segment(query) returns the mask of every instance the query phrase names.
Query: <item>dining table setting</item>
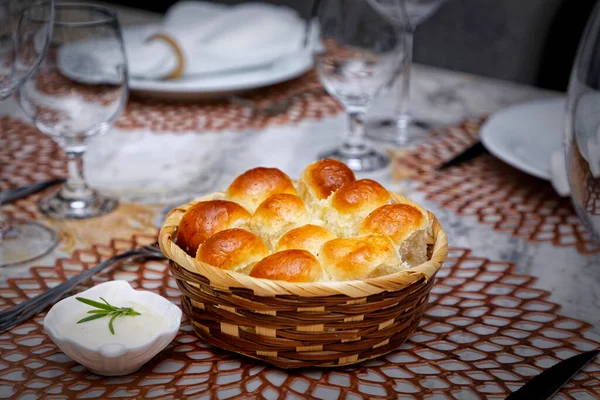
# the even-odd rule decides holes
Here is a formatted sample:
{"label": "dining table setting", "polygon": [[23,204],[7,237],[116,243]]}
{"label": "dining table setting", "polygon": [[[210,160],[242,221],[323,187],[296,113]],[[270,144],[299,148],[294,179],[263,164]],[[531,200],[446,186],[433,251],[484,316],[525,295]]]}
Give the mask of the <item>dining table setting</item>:
{"label": "dining table setting", "polygon": [[177,1],[164,15],[108,3],[19,0],[0,0],[0,27],[11,27],[0,39],[0,398],[17,399],[524,399],[600,399],[600,219],[600,134],[598,66],[591,55],[600,40],[600,4],[594,10],[579,50],[568,94],[415,63],[412,59],[414,33],[420,23],[436,12],[445,0],[316,0],[307,18],[288,6],[248,1],[234,5],[188,0]]}

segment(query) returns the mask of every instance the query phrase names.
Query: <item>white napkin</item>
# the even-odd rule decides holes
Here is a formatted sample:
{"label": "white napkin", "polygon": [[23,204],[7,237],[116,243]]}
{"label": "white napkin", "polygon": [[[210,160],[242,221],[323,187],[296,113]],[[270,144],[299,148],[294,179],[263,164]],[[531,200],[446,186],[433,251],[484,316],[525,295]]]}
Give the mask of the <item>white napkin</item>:
{"label": "white napkin", "polygon": [[568,180],[567,171],[564,152],[561,150],[552,153],[551,158],[551,170],[552,178],[551,183],[557,193],[562,197],[566,197],[570,196],[570,188]]}
{"label": "white napkin", "polygon": [[[181,1],[170,8],[159,29],[142,42],[130,40],[125,34],[125,44],[130,75],[138,78],[153,79],[223,72],[233,70],[260,67],[271,63],[282,57],[302,50],[305,30],[305,23],[293,9],[261,3],[246,3],[234,6],[227,6],[195,1]],[[156,34],[163,35],[166,39],[156,38]]]}

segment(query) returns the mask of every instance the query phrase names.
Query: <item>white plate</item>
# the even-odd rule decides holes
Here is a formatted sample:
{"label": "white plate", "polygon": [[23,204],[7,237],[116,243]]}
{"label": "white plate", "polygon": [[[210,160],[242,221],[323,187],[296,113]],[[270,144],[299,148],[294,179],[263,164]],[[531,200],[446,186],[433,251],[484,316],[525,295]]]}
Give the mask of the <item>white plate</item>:
{"label": "white plate", "polygon": [[557,151],[561,151],[564,132],[565,98],[560,97],[550,99],[538,100],[515,105],[502,110],[492,115],[482,127],[480,137],[484,146],[495,156],[514,167],[529,174],[545,180],[551,180],[551,154]]}
{"label": "white plate", "polygon": [[[313,65],[312,51],[307,50],[283,58],[271,64],[262,67],[225,73],[190,77],[169,81],[147,80],[131,77],[130,82],[130,90],[147,97],[177,99],[204,98],[212,98],[269,86],[299,77],[311,69]],[[145,39],[156,26],[149,26],[130,28],[124,30],[124,35],[140,37],[140,41]]]}

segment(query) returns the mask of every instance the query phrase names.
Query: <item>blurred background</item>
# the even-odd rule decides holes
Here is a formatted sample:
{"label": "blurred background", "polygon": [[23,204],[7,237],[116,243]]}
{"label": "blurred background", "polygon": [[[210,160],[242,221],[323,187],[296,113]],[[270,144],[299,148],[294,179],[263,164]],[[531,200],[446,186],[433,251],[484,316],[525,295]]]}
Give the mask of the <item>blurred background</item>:
{"label": "blurred background", "polygon": [[[572,64],[582,32],[595,0],[448,0],[441,9],[417,28],[415,39],[415,61],[418,63],[538,86],[543,88],[564,91],[567,85]],[[107,2],[158,12],[164,12],[177,0],[158,0],[151,2],[144,0],[110,0]],[[295,8],[303,16],[308,16],[312,0],[272,0],[267,2],[286,5]],[[216,0],[224,4],[235,4],[244,2],[244,0]]]}

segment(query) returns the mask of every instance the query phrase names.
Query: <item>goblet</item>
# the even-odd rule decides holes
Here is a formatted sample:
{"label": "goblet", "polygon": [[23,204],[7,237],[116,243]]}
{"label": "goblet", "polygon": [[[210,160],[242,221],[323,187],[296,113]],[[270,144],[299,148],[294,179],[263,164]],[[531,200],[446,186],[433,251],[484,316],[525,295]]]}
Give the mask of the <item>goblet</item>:
{"label": "goblet", "polygon": [[[124,107],[128,95],[126,58],[120,26],[116,14],[108,8],[87,4],[57,3],[55,13],[55,24],[47,57],[19,90],[18,95],[21,107],[41,132],[49,136],[63,148],[67,156],[68,170],[67,180],[60,190],[40,203],[42,213],[56,219],[96,217],[114,210],[118,203],[117,199],[102,195],[87,185],[83,168],[83,156],[91,138],[107,132]],[[28,38],[49,21],[50,15],[42,10],[30,8],[24,12],[18,33],[18,38]]]}
{"label": "goblet", "polygon": [[399,90],[395,97],[395,116],[393,120],[385,119],[377,122],[367,130],[367,136],[375,141],[392,142],[405,146],[417,144],[426,140],[427,136],[422,129],[428,123],[412,120],[410,110],[410,97],[411,75],[413,60],[414,34],[416,27],[436,12],[445,0],[368,0],[376,10],[395,25],[401,33],[404,43],[404,51],[403,66],[396,80],[395,84],[391,85],[390,90]]}
{"label": "goblet", "polygon": [[581,41],[577,56],[574,63],[568,91],[564,148],[572,201],[577,212],[592,235],[596,240],[600,242],[600,60],[598,53],[600,46],[600,3],[597,3],[595,8],[591,15]]}
{"label": "goblet", "polygon": [[[0,100],[6,100],[36,70],[46,53],[52,31],[53,23],[54,1],[24,0],[0,0]],[[26,222],[0,217],[0,266],[6,266],[25,262],[39,257],[47,253],[58,244],[58,235],[47,227],[39,223],[31,221]],[[48,15],[46,23],[38,25],[36,29],[31,31],[29,36],[20,38],[19,46],[16,46],[17,32],[23,11],[28,8],[35,9]],[[0,196],[0,205],[4,201]]]}
{"label": "goblet", "polygon": [[370,147],[365,140],[364,117],[366,111],[380,92],[396,75],[402,58],[403,42],[394,25],[375,12],[366,0],[322,0],[317,14],[318,26],[322,46],[316,46],[315,64],[318,75],[326,90],[342,104],[348,114],[348,126],[344,141],[340,147],[320,154],[320,158],[334,158],[344,162],[355,171],[374,171],[385,167],[389,162],[387,156]]}

